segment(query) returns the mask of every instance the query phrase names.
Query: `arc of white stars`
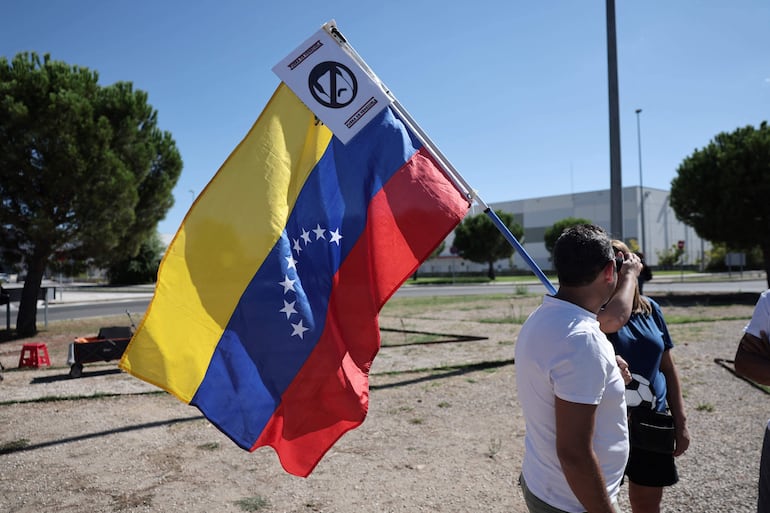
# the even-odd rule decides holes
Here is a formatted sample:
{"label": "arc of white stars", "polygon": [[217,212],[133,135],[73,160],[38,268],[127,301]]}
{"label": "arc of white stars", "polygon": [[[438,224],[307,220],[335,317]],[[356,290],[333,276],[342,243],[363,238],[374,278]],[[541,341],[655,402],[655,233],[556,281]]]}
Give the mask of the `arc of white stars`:
{"label": "arc of white stars", "polygon": [[[303,240],[305,246],[309,245],[312,241],[310,233],[314,233],[316,241],[322,239],[326,240],[326,232],[329,231],[329,243],[336,243],[339,247],[340,241],[343,237],[340,233],[340,229],[330,230],[322,228],[318,222],[316,228],[309,231],[303,228],[299,238],[292,239],[292,249],[298,256],[304,249],[301,242]],[[290,323],[292,327],[292,332],[291,337],[296,336],[304,340],[304,333],[311,329],[304,326],[304,320],[300,318],[297,323]],[[297,301],[289,302],[283,299],[284,305],[279,311],[285,314],[288,321],[293,314],[299,314],[295,307]],[[280,284],[284,287],[284,294],[290,291],[295,291],[294,285],[297,280],[292,280],[285,274],[284,279]],[[296,271],[297,260],[292,255],[284,257],[287,262],[287,269],[293,269]]]}
{"label": "arc of white stars", "polygon": [[301,318],[298,323],[291,323],[292,327],[293,327],[293,331],[291,336],[297,336],[301,339],[305,338],[304,337],[304,333],[310,329],[303,325],[303,321]]}
{"label": "arc of white stars", "polygon": [[344,237],[339,233],[339,232],[339,228],[336,229],[336,230],[328,232],[330,233],[330,243],[336,243],[339,247],[340,243],[339,241]]}

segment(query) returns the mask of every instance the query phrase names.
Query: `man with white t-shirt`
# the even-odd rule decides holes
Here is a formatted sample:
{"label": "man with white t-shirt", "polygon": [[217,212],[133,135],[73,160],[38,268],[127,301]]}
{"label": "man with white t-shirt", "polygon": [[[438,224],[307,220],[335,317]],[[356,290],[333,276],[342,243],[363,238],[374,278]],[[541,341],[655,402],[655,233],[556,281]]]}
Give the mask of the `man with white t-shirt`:
{"label": "man with white t-shirt", "polygon": [[[770,385],[770,289],[761,294],[755,306],[751,320],[745,328],[734,361],[736,373],[764,385]],[[757,509],[758,513],[770,513],[770,421],[766,428],[763,443],[760,464],[758,503]]]}
{"label": "man with white t-shirt", "polygon": [[[542,304],[530,316],[522,327],[515,346],[515,357],[517,392],[526,423],[525,448],[520,483],[529,511],[533,513],[583,512],[596,513],[618,513],[617,498],[629,452],[624,379],[618,366],[612,346],[600,328],[599,313],[615,291],[623,259],[614,254],[610,238],[604,230],[594,225],[578,225],[565,230],[555,244],[553,258],[559,281],[559,289],[555,296],[545,296]],[[639,265],[637,260],[629,265],[634,271],[628,275],[635,281]]]}

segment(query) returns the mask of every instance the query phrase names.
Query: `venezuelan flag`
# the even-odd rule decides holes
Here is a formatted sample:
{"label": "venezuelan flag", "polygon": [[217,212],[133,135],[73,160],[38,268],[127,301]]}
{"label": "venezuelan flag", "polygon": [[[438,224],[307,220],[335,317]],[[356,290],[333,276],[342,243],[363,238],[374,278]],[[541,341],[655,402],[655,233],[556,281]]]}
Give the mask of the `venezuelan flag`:
{"label": "venezuelan flag", "polygon": [[345,146],[282,83],[250,131],[221,167],[186,216],[161,264],[154,297],[119,365],[125,371],[162,388],[195,407],[239,446],[252,451],[261,446],[272,445],[287,473],[308,476],[326,452],[344,433],[363,423],[368,407],[368,372],[380,345],[378,313],[387,300],[463,217],[470,206],[392,110],[388,107]]}

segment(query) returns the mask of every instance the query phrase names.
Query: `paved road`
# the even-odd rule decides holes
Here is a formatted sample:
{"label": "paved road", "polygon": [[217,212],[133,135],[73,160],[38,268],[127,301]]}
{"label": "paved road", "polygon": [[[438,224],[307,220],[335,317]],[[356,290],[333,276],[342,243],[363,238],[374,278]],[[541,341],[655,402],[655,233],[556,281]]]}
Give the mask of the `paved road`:
{"label": "paved road", "polygon": [[[437,286],[415,285],[407,285],[398,290],[394,297],[417,297],[459,295],[509,294],[516,293],[524,285],[529,293],[546,294],[546,287],[537,281],[525,285],[509,283],[498,283],[467,285],[447,285]],[[675,280],[658,281],[654,280],[645,284],[645,294],[688,293],[717,293],[740,292],[753,292],[760,293],[768,288],[766,280],[732,280],[699,282],[688,280],[681,281]]]}
{"label": "paved road", "polygon": [[[142,288],[130,288],[70,287],[58,292],[55,299],[49,303],[47,310],[41,300],[38,310],[38,325],[43,326],[46,320],[53,321],[108,316],[125,315],[128,310],[135,324],[140,321],[149,304],[154,289],[150,286]],[[723,279],[708,281],[696,281],[692,278],[682,280],[673,278],[655,279],[645,285],[645,293],[650,294],[685,293],[718,293],[741,292],[760,293],[768,287],[765,279]],[[529,293],[546,294],[545,285],[535,280],[526,284],[500,283],[461,285],[412,285],[408,283],[396,292],[395,297],[418,297],[464,295],[505,294],[516,294],[525,286]],[[15,327],[18,304],[11,304],[10,326]],[[0,308],[0,329],[4,329],[6,323],[5,306]]]}
{"label": "paved road", "polygon": [[[57,291],[56,298],[51,300],[46,308],[44,301],[38,301],[38,310],[37,321],[38,327],[42,327],[46,321],[54,321],[118,315],[126,315],[127,310],[134,322],[138,324],[147,309],[152,296],[152,287],[146,287],[144,291],[133,288],[122,290],[118,288],[112,289],[105,289],[89,287],[67,288]],[[10,314],[10,326],[15,328],[18,303],[11,303]],[[5,329],[7,321],[7,312],[4,304],[0,309],[0,329]]]}

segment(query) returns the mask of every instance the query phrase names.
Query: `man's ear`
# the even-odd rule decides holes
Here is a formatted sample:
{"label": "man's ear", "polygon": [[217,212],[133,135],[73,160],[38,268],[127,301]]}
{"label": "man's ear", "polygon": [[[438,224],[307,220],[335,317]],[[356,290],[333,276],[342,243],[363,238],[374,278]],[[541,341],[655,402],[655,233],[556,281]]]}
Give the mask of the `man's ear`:
{"label": "man's ear", "polygon": [[616,264],[614,260],[607,263],[603,271],[604,275],[604,280],[608,283],[613,281],[616,270],[615,269]]}

